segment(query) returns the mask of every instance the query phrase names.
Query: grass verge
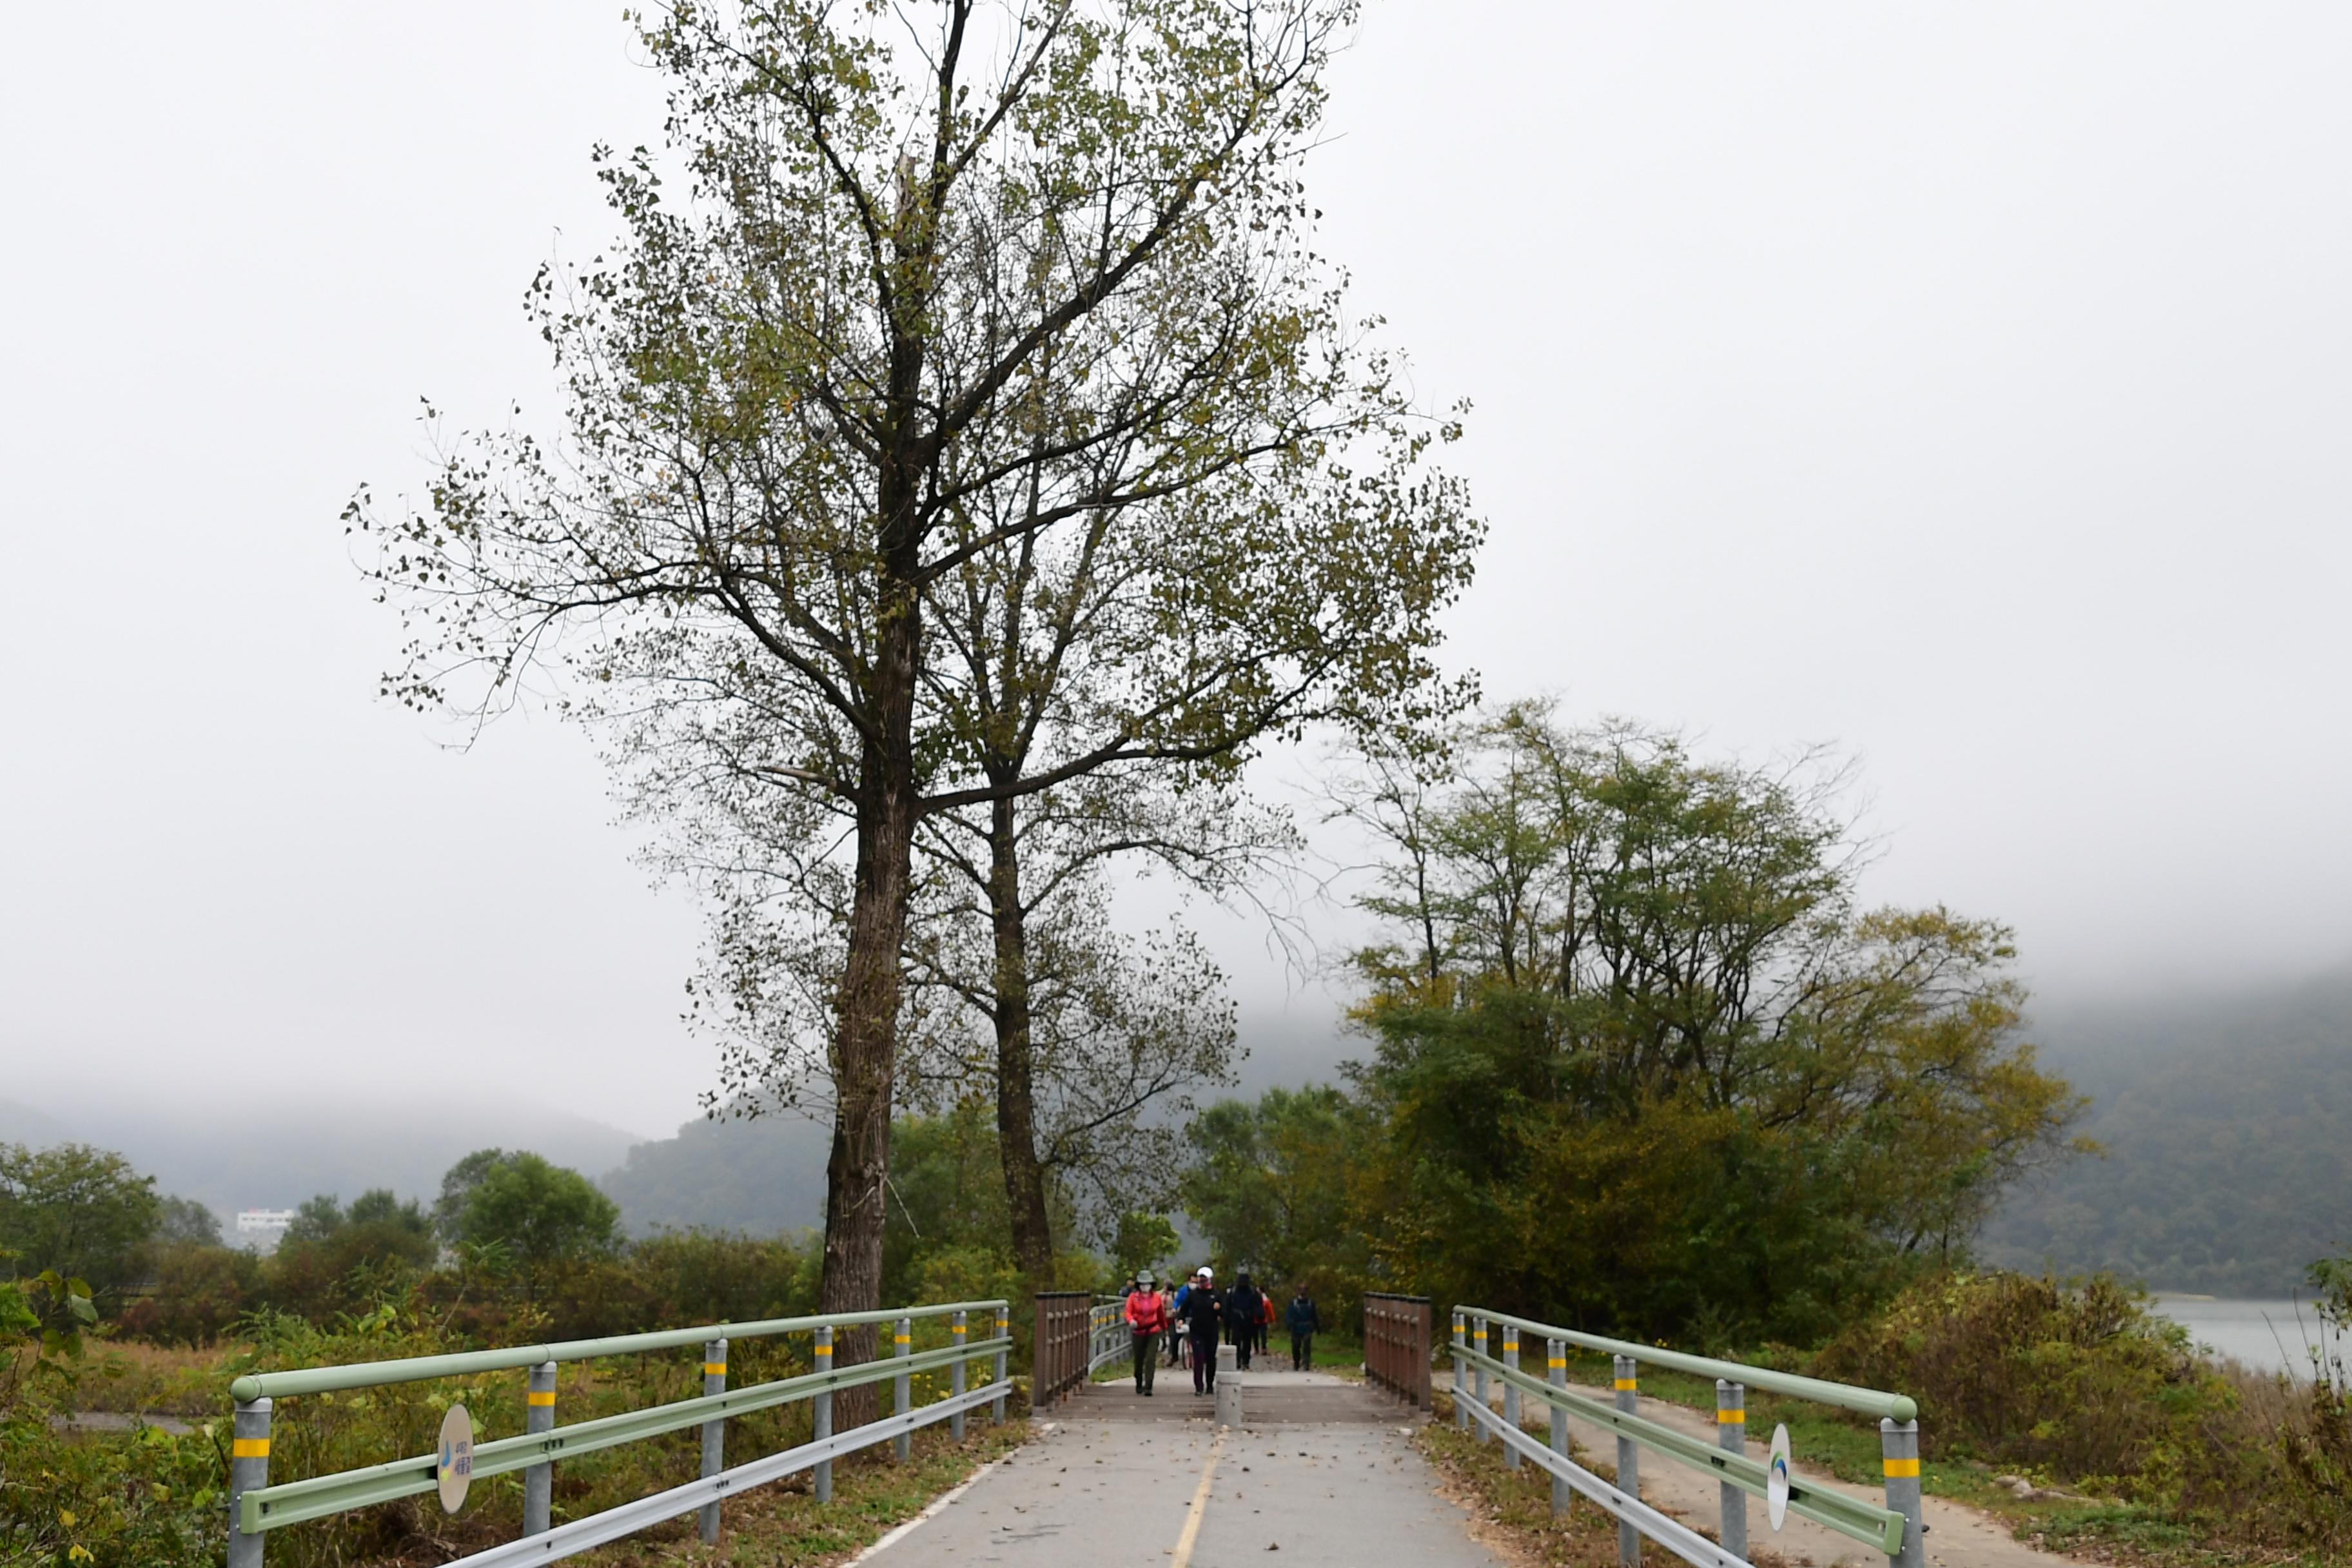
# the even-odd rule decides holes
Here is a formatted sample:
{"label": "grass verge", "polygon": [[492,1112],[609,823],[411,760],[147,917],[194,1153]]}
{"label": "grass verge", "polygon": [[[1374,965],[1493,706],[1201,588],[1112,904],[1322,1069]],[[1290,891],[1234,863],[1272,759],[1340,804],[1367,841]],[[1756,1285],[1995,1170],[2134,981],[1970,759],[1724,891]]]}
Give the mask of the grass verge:
{"label": "grass verge", "polygon": [[1026,1439],[1029,1425],[1024,1417],[997,1426],[977,1419],[962,1445],[952,1442],[943,1426],[917,1433],[909,1463],[898,1464],[885,1451],[869,1451],[835,1463],[834,1500],[820,1506],[805,1473],[751,1491],[728,1504],[720,1541],[712,1547],[699,1542],[693,1518],[682,1519],[575,1560],[603,1568],[822,1568],[843,1563]]}
{"label": "grass verge", "polygon": [[[1421,1426],[1413,1443],[1443,1479],[1446,1494],[1470,1510],[1474,1538],[1522,1568],[1616,1568],[1618,1538],[1616,1522],[1590,1503],[1580,1502],[1557,1518],[1552,1512],[1550,1477],[1532,1465],[1514,1471],[1502,1465],[1499,1445],[1480,1445],[1472,1435],[1456,1431],[1450,1394],[1436,1393],[1431,1419]],[[1580,1454],[1577,1462],[1612,1480],[1614,1469]]]}

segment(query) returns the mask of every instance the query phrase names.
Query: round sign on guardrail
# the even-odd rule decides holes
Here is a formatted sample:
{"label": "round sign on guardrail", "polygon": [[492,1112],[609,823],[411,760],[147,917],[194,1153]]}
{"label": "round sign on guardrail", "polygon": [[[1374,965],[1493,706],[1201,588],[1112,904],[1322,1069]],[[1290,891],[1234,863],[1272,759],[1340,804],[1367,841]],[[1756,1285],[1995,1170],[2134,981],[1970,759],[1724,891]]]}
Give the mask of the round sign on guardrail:
{"label": "round sign on guardrail", "polygon": [[436,1474],[438,1495],[446,1512],[455,1514],[462,1508],[467,1497],[473,1470],[474,1430],[467,1413],[462,1405],[453,1405],[446,1415],[440,1431]]}
{"label": "round sign on guardrail", "polygon": [[1768,1465],[1767,1503],[1770,1528],[1777,1532],[1781,1529],[1787,1513],[1790,1489],[1790,1441],[1786,1425],[1777,1425],[1772,1436]]}

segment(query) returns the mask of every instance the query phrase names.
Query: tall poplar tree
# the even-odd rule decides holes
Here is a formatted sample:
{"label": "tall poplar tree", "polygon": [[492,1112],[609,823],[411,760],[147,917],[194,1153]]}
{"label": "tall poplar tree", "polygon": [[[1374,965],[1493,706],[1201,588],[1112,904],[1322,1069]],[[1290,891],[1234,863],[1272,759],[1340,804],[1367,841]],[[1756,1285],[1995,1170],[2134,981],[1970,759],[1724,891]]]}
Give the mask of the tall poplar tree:
{"label": "tall poplar tree", "polygon": [[[889,1125],[904,998],[902,956],[921,823],[1154,763],[1229,775],[1262,740],[1326,721],[1365,726],[1419,721],[1447,695],[1430,665],[1435,615],[1465,584],[1479,530],[1459,486],[1430,460],[1454,426],[1422,413],[1312,247],[1298,161],[1318,133],[1324,68],[1355,6],[1331,0],[877,4],[681,5],[640,26],[645,49],[671,79],[665,151],[597,154],[622,236],[585,268],[543,270],[530,297],[570,395],[563,435],[485,434],[455,442],[424,507],[381,514],[362,490],[350,516],[382,540],[375,577],[406,611],[414,639],[390,686],[407,700],[486,713],[513,700],[532,667],[559,668],[575,712],[616,725],[617,752],[681,780],[773,785],[772,832],[823,835],[845,821],[847,911],[833,1014],[824,1310],[877,1307]],[[1072,617],[1045,744],[1001,770],[933,648],[932,610],[949,586],[1007,559],[1044,563],[1023,580],[1031,623]],[[870,1335],[844,1344],[845,1364],[871,1353]]]}

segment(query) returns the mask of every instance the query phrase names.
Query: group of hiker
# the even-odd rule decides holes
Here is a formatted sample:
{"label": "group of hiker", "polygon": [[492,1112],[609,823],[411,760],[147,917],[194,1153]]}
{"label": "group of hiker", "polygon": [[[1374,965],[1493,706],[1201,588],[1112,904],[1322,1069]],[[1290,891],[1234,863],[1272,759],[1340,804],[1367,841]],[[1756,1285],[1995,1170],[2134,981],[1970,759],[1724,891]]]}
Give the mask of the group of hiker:
{"label": "group of hiker", "polygon": [[[1249,1369],[1254,1352],[1268,1353],[1268,1338],[1276,1316],[1274,1300],[1256,1286],[1248,1271],[1240,1273],[1230,1290],[1216,1286],[1213,1269],[1204,1265],[1172,1290],[1148,1270],[1139,1271],[1125,1287],[1125,1316],[1131,1333],[1135,1387],[1139,1395],[1151,1396],[1163,1339],[1169,1365],[1191,1364],[1195,1395],[1213,1394],[1220,1338],[1234,1345],[1237,1369]],[[1311,1369],[1313,1336],[1320,1328],[1318,1307],[1302,1283],[1281,1316],[1291,1335],[1292,1370]]]}

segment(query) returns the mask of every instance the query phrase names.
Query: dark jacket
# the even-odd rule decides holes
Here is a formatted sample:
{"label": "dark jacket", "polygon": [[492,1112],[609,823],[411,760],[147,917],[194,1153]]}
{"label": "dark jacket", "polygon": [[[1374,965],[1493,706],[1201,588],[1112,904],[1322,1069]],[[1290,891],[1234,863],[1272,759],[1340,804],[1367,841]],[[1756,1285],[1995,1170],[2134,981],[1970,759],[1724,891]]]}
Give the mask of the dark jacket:
{"label": "dark jacket", "polygon": [[1189,1335],[1196,1340],[1216,1342],[1225,1310],[1223,1294],[1213,1289],[1192,1287],[1179,1310]]}
{"label": "dark jacket", "polygon": [[1254,1286],[1238,1285],[1227,1298],[1226,1321],[1230,1331],[1236,1338],[1245,1333],[1254,1335],[1264,1318],[1264,1298]]}
{"label": "dark jacket", "polygon": [[1286,1307],[1286,1321],[1290,1331],[1295,1334],[1309,1333],[1319,1331],[1319,1315],[1316,1305],[1310,1298],[1303,1294],[1293,1299]]}

